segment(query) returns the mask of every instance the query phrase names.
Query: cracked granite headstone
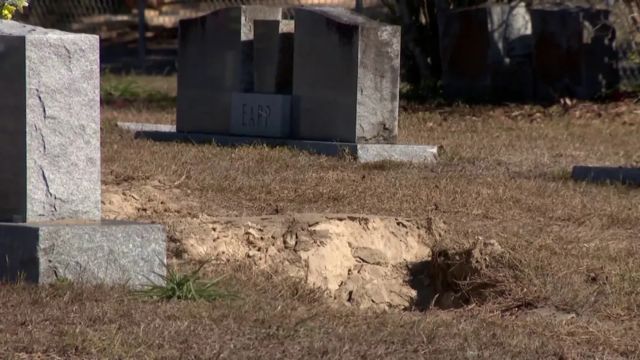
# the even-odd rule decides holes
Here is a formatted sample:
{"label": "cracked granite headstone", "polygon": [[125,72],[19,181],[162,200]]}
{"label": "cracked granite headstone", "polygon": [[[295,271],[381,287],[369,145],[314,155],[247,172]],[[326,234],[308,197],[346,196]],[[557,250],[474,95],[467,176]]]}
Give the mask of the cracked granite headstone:
{"label": "cracked granite headstone", "polygon": [[11,21],[0,21],[0,108],[2,112],[0,126],[0,221],[29,222],[81,218],[87,220],[100,220],[100,125],[99,38],[93,35],[75,34],[25,25]]}
{"label": "cracked granite headstone", "polygon": [[345,9],[304,7],[295,9],[293,92],[294,102],[292,114],[292,136],[298,139],[358,143],[395,143],[397,136],[399,94],[400,42],[400,28],[375,21]]}
{"label": "cracked granite headstone", "polygon": [[166,272],[166,237],[161,225],[101,221],[100,147],[100,96],[99,45],[98,36],[68,33],[25,25],[10,21],[0,21],[0,159],[0,281],[21,279],[37,283],[48,283],[60,278],[82,282],[142,286]]}

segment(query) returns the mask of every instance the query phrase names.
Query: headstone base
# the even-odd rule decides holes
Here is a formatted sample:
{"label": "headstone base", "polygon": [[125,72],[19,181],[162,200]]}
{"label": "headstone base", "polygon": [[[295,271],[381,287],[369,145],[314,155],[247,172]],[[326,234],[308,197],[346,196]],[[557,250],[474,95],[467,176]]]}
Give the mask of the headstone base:
{"label": "headstone base", "polygon": [[4,281],[23,281],[40,284],[51,283],[62,279],[80,283],[116,285],[125,285],[136,288],[155,282],[159,283],[166,272],[166,235],[161,225],[108,221],[96,222],[7,223],[0,223],[0,278]]}
{"label": "headstone base", "polygon": [[438,146],[424,145],[387,144],[358,144],[357,151],[358,161],[364,163],[382,161],[394,161],[420,163],[431,163],[437,161],[438,150]]}
{"label": "headstone base", "polygon": [[173,142],[178,141],[205,144],[214,144],[222,146],[256,145],[277,146],[285,146],[317,154],[329,156],[339,156],[348,155],[353,156],[360,162],[393,161],[429,164],[437,162],[438,154],[438,146],[432,145],[377,144],[368,144],[290,139],[249,136],[237,136],[217,134],[177,132],[174,125],[135,123],[119,122],[118,126],[122,129],[136,133],[134,137],[164,142]]}

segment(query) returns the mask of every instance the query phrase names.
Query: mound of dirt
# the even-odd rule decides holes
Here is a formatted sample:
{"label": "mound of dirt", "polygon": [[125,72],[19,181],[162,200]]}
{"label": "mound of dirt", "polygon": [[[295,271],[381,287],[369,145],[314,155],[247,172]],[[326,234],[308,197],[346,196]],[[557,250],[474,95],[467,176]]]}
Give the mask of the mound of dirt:
{"label": "mound of dirt", "polygon": [[362,308],[385,309],[427,308],[433,305],[443,308],[459,307],[478,299],[486,288],[494,287],[493,266],[503,253],[499,245],[490,241],[479,241],[473,247],[458,251],[440,247],[448,242],[444,235],[445,227],[437,218],[430,218],[422,221],[392,217],[360,215],[295,214],[252,217],[212,217],[197,211],[198,206],[188,195],[168,184],[157,182],[142,186],[124,189],[117,186],[104,186],[103,191],[103,214],[110,219],[150,219],[166,224],[169,235],[169,250],[175,256],[194,260],[233,261],[250,261],[258,268],[303,279],[310,286],[325,290],[329,296],[341,302]]}
{"label": "mound of dirt", "polygon": [[408,285],[408,269],[411,264],[431,258],[431,247],[440,231],[434,231],[434,220],[423,223],[405,219],[357,215],[335,215],[301,214],[295,215],[234,218],[212,218],[207,221],[212,235],[206,239],[189,238],[184,244],[186,252],[192,258],[227,260],[249,259],[259,267],[275,271],[283,271],[287,274],[304,279],[311,286],[324,289],[335,299],[363,308],[376,308],[381,309],[410,307],[417,292]]}
{"label": "mound of dirt", "polygon": [[410,265],[431,259],[431,249],[434,243],[442,234],[444,226],[437,220],[429,219],[422,222],[406,219],[360,215],[333,215],[311,214],[281,215],[254,217],[213,217],[202,214],[187,213],[179,199],[190,198],[159,184],[153,184],[131,189],[124,189],[114,186],[103,187],[103,212],[105,217],[113,219],[137,219],[152,218],[156,221],[161,221],[167,226],[172,248],[180,247],[180,256],[196,260],[233,261],[250,261],[260,268],[304,279],[308,285],[325,290],[336,300],[362,308],[389,309],[403,309],[412,305],[418,293],[408,283]]}

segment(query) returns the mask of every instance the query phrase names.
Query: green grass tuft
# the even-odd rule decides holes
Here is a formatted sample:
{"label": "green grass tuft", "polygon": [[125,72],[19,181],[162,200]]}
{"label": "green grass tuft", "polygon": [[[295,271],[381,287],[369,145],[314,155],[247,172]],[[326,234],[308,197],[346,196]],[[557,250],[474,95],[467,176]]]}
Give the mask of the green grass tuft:
{"label": "green grass tuft", "polygon": [[167,268],[167,275],[161,276],[163,284],[152,284],[137,292],[139,295],[156,300],[177,300],[196,301],[201,300],[209,302],[236,297],[232,294],[220,289],[219,284],[221,278],[210,280],[206,280],[201,277],[200,272],[205,264],[202,265],[190,273],[181,273],[172,268]]}

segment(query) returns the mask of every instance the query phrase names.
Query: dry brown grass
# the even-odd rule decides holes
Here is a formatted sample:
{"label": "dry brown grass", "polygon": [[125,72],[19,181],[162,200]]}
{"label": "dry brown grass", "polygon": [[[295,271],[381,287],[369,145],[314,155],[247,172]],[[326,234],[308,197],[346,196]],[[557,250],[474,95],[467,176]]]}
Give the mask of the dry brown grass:
{"label": "dry brown grass", "polygon": [[[380,315],[348,309],[336,309],[299,283],[255,271],[242,265],[209,269],[213,274],[230,274],[225,283],[242,294],[239,300],[216,303],[154,303],[131,298],[124,292],[105,289],[0,287],[1,347],[7,352],[53,354],[66,358],[213,358],[217,356],[237,358],[640,358],[638,299],[640,295],[640,221],[640,191],[634,188],[576,183],[568,178],[573,164],[640,165],[640,107],[628,102],[605,104],[580,104],[573,108],[525,106],[481,107],[454,106],[448,107],[404,105],[401,117],[401,142],[444,145],[445,154],[436,166],[424,166],[390,163],[364,165],[351,161],[312,155],[291,150],[256,147],[227,148],[135,140],[115,127],[115,121],[173,122],[174,110],[133,104],[124,108],[103,108],[103,181],[107,184],[136,188],[157,179],[177,185],[188,197],[184,216],[254,215],[293,212],[348,212],[415,217],[436,216],[448,225],[447,246],[464,248],[477,237],[496,240],[519,260],[506,292],[480,306],[451,311],[430,310],[426,313],[392,313]],[[146,219],[162,222],[162,214],[152,213]]]}
{"label": "dry brown grass", "polygon": [[227,285],[239,292],[241,299],[217,303],[157,302],[140,300],[121,289],[88,289],[60,286],[38,288],[15,286],[1,288],[3,335],[0,339],[0,346],[6,354],[37,354],[79,359],[94,358],[238,358],[320,359],[379,358],[465,358],[630,358],[638,355],[634,338],[638,330],[633,321],[601,321],[586,316],[570,319],[551,313],[488,311],[480,307],[451,311],[431,311],[427,313],[398,313],[376,314],[345,308],[335,308],[325,303],[321,295],[305,288],[303,284],[270,276],[239,265],[232,265],[222,269],[210,269],[232,273]]}

